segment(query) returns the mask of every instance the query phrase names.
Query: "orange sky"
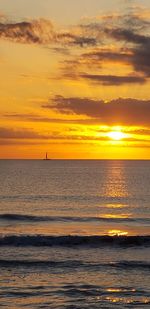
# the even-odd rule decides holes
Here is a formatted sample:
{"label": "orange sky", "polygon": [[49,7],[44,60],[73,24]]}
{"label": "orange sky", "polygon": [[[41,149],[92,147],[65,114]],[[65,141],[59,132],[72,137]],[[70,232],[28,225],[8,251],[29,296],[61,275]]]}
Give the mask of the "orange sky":
{"label": "orange sky", "polygon": [[[38,0],[35,9],[33,0],[20,3],[15,0],[13,7],[10,0],[0,2],[0,42],[1,46],[0,55],[0,114],[1,118],[0,129],[0,158],[42,158],[48,151],[49,157],[57,159],[61,158],[118,159],[150,159],[150,98],[149,94],[150,84],[150,6],[147,1],[143,1],[143,6],[139,6],[139,1],[134,1],[130,8],[125,1],[116,2],[107,0],[105,4],[99,4],[95,1],[88,0],[85,7],[85,1],[73,1],[62,0],[63,5],[61,9],[57,2],[49,0],[44,5],[42,0]],[[67,4],[70,14],[66,10]]]}

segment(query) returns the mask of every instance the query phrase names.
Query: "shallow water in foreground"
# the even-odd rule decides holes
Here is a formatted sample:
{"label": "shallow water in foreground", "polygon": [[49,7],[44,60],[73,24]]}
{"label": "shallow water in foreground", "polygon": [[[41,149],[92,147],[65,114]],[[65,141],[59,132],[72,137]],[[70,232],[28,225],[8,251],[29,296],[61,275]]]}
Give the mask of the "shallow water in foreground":
{"label": "shallow water in foreground", "polygon": [[150,308],[150,223],[150,161],[107,161],[99,160],[52,161],[0,160],[0,167],[0,272],[0,308],[66,308],[70,309],[77,308]]}

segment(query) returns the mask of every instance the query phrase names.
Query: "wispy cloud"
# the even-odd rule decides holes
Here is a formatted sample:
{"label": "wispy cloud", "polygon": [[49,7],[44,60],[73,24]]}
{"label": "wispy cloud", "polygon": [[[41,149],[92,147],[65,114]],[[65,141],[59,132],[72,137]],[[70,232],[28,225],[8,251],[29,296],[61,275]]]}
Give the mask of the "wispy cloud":
{"label": "wispy cloud", "polygon": [[10,22],[0,23],[0,36],[1,38],[10,40],[21,43],[28,43],[47,44],[54,41],[55,39],[55,33],[54,28],[51,22],[47,20],[43,19],[39,19],[41,20],[25,21],[20,22],[14,23],[16,22]]}
{"label": "wispy cloud", "polygon": [[[69,61],[64,60],[63,71],[62,78],[84,78],[85,80],[94,81],[106,85],[119,85],[127,83],[136,83],[143,84],[150,76],[150,59],[149,55],[150,45],[150,12],[143,9],[134,8],[127,14],[114,13],[102,15],[91,19],[87,19],[81,23],[65,29],[57,27],[49,20],[43,19],[33,20],[29,20],[17,22],[10,21],[6,18],[0,17],[0,38],[9,40],[20,43],[32,44],[49,45],[56,51],[54,52],[63,53],[66,58],[69,52],[68,48],[81,47],[81,52],[73,58],[70,57]],[[89,68],[95,69],[99,66],[105,69],[105,65],[111,61],[115,65],[118,63],[129,65],[131,69],[129,74],[122,76],[115,74],[96,74],[93,72],[89,72]],[[83,49],[88,47],[88,52],[86,48],[83,53]],[[70,72],[70,68],[72,68],[72,75]],[[115,45],[115,50],[111,47]]]}
{"label": "wispy cloud", "polygon": [[[140,11],[135,9],[128,14],[111,14],[100,16],[92,20],[87,20],[80,25],[79,29],[84,33],[89,33],[95,40],[96,46],[93,45],[91,49],[80,54],[71,59],[65,60],[62,66],[62,77],[69,79],[74,79],[83,78],[92,82],[94,81],[106,85],[117,85],[133,83],[143,84],[150,78],[150,59],[149,55],[150,45],[150,20],[149,22],[150,13],[146,12],[143,10]],[[101,73],[101,71],[107,70],[109,64],[114,67],[114,72],[117,72],[118,64],[122,66],[122,71],[124,65],[128,66],[128,71],[130,72],[124,75],[114,74],[109,74]],[[97,73],[99,67],[100,74]]]}
{"label": "wispy cloud", "polygon": [[37,133],[32,130],[24,129],[18,129],[8,128],[0,127],[0,139],[47,139],[48,137],[46,135]]}
{"label": "wispy cloud", "polygon": [[[20,43],[27,44],[35,44],[46,45],[53,44],[75,46],[82,46],[80,47],[87,46],[96,45],[96,39],[91,36],[85,34],[77,31],[73,28],[68,30],[62,29],[56,30],[56,28],[50,20],[42,19],[25,21],[17,22],[3,21],[1,18],[0,27],[0,38],[9,40]],[[57,51],[62,51],[62,49],[57,49]]]}
{"label": "wispy cloud", "polygon": [[129,84],[133,84],[135,83],[140,84],[145,83],[146,79],[144,77],[131,75],[124,76],[114,75],[105,75],[91,74],[87,74],[83,73],[85,74],[80,74],[80,77],[86,79],[87,79],[94,82],[103,84],[104,85],[118,85]]}
{"label": "wispy cloud", "polygon": [[[110,131],[109,126],[104,128],[97,129],[95,128],[87,130],[89,131],[73,129],[69,129],[62,133],[56,131],[46,135],[44,135],[31,131],[25,129],[15,130],[11,128],[0,128],[0,145],[6,146],[21,145],[38,145],[61,144],[82,144],[86,143],[87,144],[91,143],[91,144],[99,142],[106,143],[112,140],[109,135]],[[148,130],[144,129],[138,130],[135,129],[130,131],[123,129],[123,133],[127,133],[122,142],[118,144],[122,147],[124,147],[133,145],[137,148],[140,143],[141,147],[150,147],[150,141],[147,137]]]}
{"label": "wispy cloud", "polygon": [[[28,122],[32,123],[33,122],[37,122],[53,124],[53,123],[60,124],[74,124],[87,125],[99,123],[98,118],[92,119],[94,118],[88,119],[90,118],[79,118],[71,119],[62,118],[62,115],[61,118],[54,118],[50,117],[42,116],[38,114],[27,114],[21,113],[23,114],[17,113],[6,113],[2,115],[1,114],[1,118],[6,119],[6,118],[17,121],[16,120],[24,122]],[[46,102],[45,106],[47,104]]]}

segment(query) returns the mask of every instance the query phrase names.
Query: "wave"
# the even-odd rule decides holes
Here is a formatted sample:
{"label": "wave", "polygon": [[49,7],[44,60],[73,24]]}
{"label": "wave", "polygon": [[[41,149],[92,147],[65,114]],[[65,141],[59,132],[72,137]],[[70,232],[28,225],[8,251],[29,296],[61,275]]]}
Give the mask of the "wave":
{"label": "wave", "polygon": [[0,214],[0,220],[16,221],[38,221],[36,222],[41,221],[48,221],[48,218],[50,219],[50,218],[45,216],[46,217],[42,216],[43,217],[30,215],[15,214],[11,214],[3,213],[5,214]]}
{"label": "wave", "polygon": [[0,267],[12,267],[10,268],[23,267],[32,268],[32,267],[36,268],[40,267],[45,268],[45,267],[52,268],[68,268],[66,269],[73,268],[84,268],[93,270],[93,268],[99,270],[97,269],[106,268],[117,268],[125,270],[129,269],[146,270],[150,270],[150,264],[149,262],[141,261],[121,261],[117,262],[97,263],[87,262],[80,260],[70,260],[58,261],[38,260],[15,260],[11,259],[7,260],[3,259],[0,259]]}
{"label": "wave", "polygon": [[81,201],[88,202],[99,202],[101,198],[102,199],[106,197],[103,196],[93,195],[92,196],[87,194],[88,195],[68,195],[62,194],[58,195],[52,194],[31,194],[27,195],[21,194],[17,194],[19,195],[0,195],[0,200],[11,201],[24,201],[28,202],[39,201],[56,201],[70,201],[83,202]]}
{"label": "wave", "polygon": [[62,216],[39,216],[31,215],[19,214],[15,214],[3,213],[5,214],[0,214],[0,220],[14,221],[18,221],[37,222],[42,222],[46,221],[49,222],[53,221],[64,222],[90,222],[94,221],[98,222],[100,221],[113,222],[119,223],[120,222],[141,222],[148,223],[150,222],[150,218],[114,218],[96,217],[88,217]]}
{"label": "wave", "polygon": [[123,247],[136,246],[144,246],[149,247],[150,245],[150,236],[115,236],[110,236],[106,235],[102,236],[75,236],[71,235],[63,236],[55,236],[35,235],[8,235],[0,238],[0,246],[20,246],[24,247],[29,246],[41,247],[46,246],[60,246],[65,247],[86,246],[90,247],[113,246],[119,246]]}

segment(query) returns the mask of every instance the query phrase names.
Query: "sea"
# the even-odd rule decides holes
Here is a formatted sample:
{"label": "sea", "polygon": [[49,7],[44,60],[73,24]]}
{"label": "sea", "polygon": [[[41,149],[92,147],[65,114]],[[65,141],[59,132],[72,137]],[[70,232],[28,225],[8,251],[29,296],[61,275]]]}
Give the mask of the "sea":
{"label": "sea", "polygon": [[150,161],[134,160],[0,160],[0,308],[19,309],[41,309],[45,308],[60,309],[83,309],[88,308],[92,309],[101,308],[109,309],[140,308],[150,308]]}

